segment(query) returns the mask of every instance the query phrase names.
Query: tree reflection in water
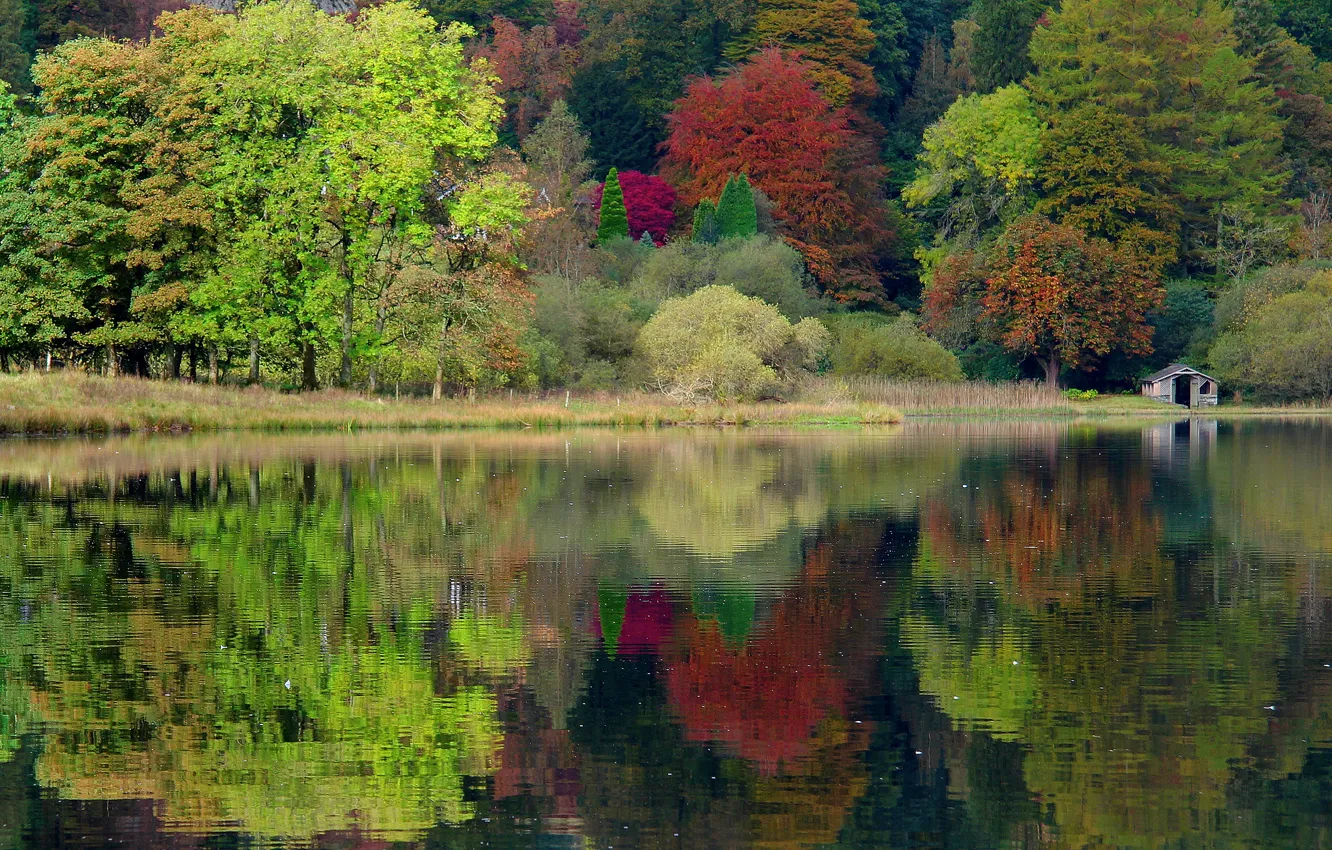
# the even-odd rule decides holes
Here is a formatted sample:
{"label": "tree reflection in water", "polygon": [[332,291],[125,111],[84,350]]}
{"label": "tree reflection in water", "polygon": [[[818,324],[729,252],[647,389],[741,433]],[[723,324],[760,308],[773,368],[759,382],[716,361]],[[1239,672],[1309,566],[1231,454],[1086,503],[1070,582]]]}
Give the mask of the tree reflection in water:
{"label": "tree reflection in water", "polygon": [[1309,847],[1332,842],[1332,695],[1330,429],[1320,423],[1212,422],[1142,426],[924,424],[865,434],[688,433],[145,439],[0,444],[0,847],[181,846],[1036,847]]}

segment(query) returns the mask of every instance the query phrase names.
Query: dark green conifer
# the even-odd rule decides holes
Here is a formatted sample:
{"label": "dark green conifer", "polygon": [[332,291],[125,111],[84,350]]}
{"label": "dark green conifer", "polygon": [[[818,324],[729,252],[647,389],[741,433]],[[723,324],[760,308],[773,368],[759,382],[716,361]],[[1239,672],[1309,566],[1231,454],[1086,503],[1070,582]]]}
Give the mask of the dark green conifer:
{"label": "dark green conifer", "polygon": [[629,238],[629,227],[622,189],[619,182],[617,169],[611,168],[608,172],[603,191],[597,234],[597,241],[604,244],[617,238]]}
{"label": "dark green conifer", "polygon": [[752,191],[746,175],[740,174],[729,179],[723,191],[717,206],[716,219],[718,235],[722,238],[748,238],[757,235],[757,213]]}
{"label": "dark green conifer", "polygon": [[702,199],[695,209],[692,228],[692,242],[706,244],[715,244],[718,240],[716,217],[716,207],[709,199]]}

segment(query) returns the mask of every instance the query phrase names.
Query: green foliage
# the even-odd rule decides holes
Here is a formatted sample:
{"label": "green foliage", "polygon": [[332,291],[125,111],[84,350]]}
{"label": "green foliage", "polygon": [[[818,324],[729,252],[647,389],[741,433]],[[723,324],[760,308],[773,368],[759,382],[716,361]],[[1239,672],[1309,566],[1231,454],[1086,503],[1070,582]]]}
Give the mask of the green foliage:
{"label": "green foliage", "polygon": [[695,208],[691,230],[691,238],[693,242],[704,244],[715,244],[719,238],[716,215],[716,207],[710,199],[702,199]]}
{"label": "green foliage", "polygon": [[718,234],[721,238],[747,238],[755,236],[758,231],[757,213],[753,194],[746,175],[741,174],[728,179],[718,202],[715,215]]}
{"label": "green foliage", "polygon": [[912,316],[903,314],[891,319],[872,314],[846,314],[823,318],[832,338],[829,358],[833,373],[840,375],[870,375],[897,380],[924,380],[961,381],[964,376],[957,357],[921,331]]}
{"label": "green foliage", "polygon": [[1232,12],[1217,0],[1191,5],[1165,0],[1128,4],[1112,0],[1069,0],[1033,35],[1031,53],[1037,69],[1029,84],[1035,98],[1045,109],[1064,110],[1095,102],[1112,113],[1140,121],[1150,159],[1168,169],[1167,192],[1183,216],[1182,243],[1191,264],[1205,263],[1207,245],[1222,205],[1237,204],[1264,212],[1272,210],[1289,175],[1279,160],[1283,131],[1273,90],[1256,79],[1254,59],[1236,53],[1237,41],[1231,30]]}
{"label": "green foliage", "polygon": [[1065,389],[1062,394],[1067,398],[1076,401],[1089,401],[1098,398],[1100,394],[1096,389]]}
{"label": "green foliage", "polygon": [[576,386],[601,389],[610,387],[634,375],[634,366],[629,359],[643,321],[638,305],[621,289],[590,279],[579,282],[547,275],[536,280],[533,329],[538,336],[527,343],[539,356],[537,379],[542,386]]}
{"label": "green foliage", "polygon": [[1327,332],[1332,323],[1332,275],[1322,271],[1300,289],[1281,295],[1255,310],[1242,326],[1223,333],[1210,350],[1210,360],[1220,380],[1233,387],[1253,390],[1262,397],[1283,400],[1313,399],[1325,403],[1332,398],[1332,335]]}
{"label": "green foliage", "polygon": [[589,156],[601,167],[614,167],[650,173],[656,162],[656,150],[663,138],[661,129],[649,120],[643,109],[633,100],[624,83],[622,65],[610,62],[591,62],[579,68],[573,79],[567,103],[589,135]]}
{"label": "green foliage", "polygon": [[680,242],[669,243],[656,251],[638,268],[632,282],[633,292],[645,302],[655,304],[669,298],[684,296],[713,285],[730,287],[745,295],[757,298],[777,307],[785,317],[794,321],[818,313],[818,305],[806,291],[807,279],[803,260],[798,252],[783,242],[767,237],[757,237],[750,239],[730,239],[715,245]]}
{"label": "green foliage", "polygon": [[598,242],[605,243],[629,237],[627,214],[621,187],[619,183],[617,169],[611,168],[607,175],[598,219],[597,238]]}
{"label": "green foliage", "polygon": [[1037,0],[988,0],[977,5],[975,19],[979,28],[974,37],[972,64],[979,92],[988,92],[1022,80],[1034,68],[1028,56],[1028,44],[1037,21],[1045,11],[1045,4]]}
{"label": "green foliage", "polygon": [[1027,92],[1015,84],[986,95],[971,95],[956,102],[939,121],[926,130],[920,160],[922,171],[902,193],[909,207],[922,207],[936,202],[943,205],[938,232],[938,239],[956,239],[966,245],[974,242],[983,228],[1008,219],[1028,206],[1045,129]]}
{"label": "green foliage", "polygon": [[653,384],[664,393],[682,400],[705,398],[739,401],[769,397],[779,392],[784,382],[817,366],[828,346],[828,331],[816,319],[805,319],[793,326],[775,308],[728,287],[710,286],[689,296],[666,301],[643,329],[637,347],[649,367]]}

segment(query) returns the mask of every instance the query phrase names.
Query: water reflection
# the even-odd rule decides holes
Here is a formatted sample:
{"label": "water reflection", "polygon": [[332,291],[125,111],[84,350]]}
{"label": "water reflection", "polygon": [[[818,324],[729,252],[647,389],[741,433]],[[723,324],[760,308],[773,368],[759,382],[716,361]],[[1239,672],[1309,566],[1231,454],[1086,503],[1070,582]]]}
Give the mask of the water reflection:
{"label": "water reflection", "polygon": [[1332,429],[1318,422],[1189,422],[1146,425],[929,423],[874,433],[714,433],[126,439],[0,443],[0,847],[216,847],[1310,847],[1332,842],[1332,629],[1328,624]]}

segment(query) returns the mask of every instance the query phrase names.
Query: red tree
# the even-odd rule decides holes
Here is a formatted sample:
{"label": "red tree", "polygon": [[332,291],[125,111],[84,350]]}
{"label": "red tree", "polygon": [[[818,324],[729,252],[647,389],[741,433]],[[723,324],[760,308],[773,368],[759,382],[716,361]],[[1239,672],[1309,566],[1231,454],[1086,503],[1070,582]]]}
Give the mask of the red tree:
{"label": "red tree", "polygon": [[718,197],[730,174],[744,173],[774,204],[773,214],[826,290],[842,301],[874,301],[883,297],[876,257],[887,254],[893,242],[881,196],[883,172],[877,164],[872,140],[855,129],[852,112],[831,107],[815,88],[807,64],[769,48],[719,81],[704,77],[692,82],[670,116],[664,171],[676,184],[686,205],[694,205],[701,199]]}
{"label": "red tree", "polygon": [[[645,232],[650,233],[657,245],[662,244],[675,219],[676,192],[663,178],[634,171],[622,171],[617,175],[623,191],[628,220],[630,236],[637,240]],[[604,187],[603,183],[593,190],[591,197],[594,207],[599,211]]]}
{"label": "red tree", "polygon": [[1003,236],[991,257],[982,308],[998,328],[1000,341],[1012,351],[1035,357],[1046,373],[1047,384],[1057,385],[1061,365],[1089,368],[1097,358],[1116,348],[1130,354],[1150,354],[1152,332],[1145,315],[1163,302],[1164,290],[1150,270],[1151,266],[1129,245],[1117,247],[1101,239],[1089,237],[1074,227],[1054,224],[1038,215],[1015,222]]}

